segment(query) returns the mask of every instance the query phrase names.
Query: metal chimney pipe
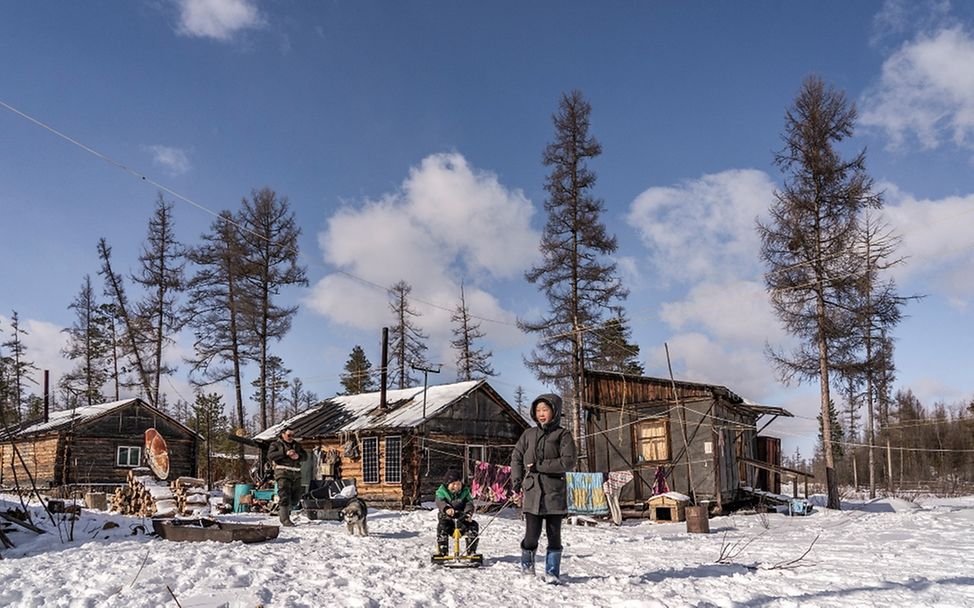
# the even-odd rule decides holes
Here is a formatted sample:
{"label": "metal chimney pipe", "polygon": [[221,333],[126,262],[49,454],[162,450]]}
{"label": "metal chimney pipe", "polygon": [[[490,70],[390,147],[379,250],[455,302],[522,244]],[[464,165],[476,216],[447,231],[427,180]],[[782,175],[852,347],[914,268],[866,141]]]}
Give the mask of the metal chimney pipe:
{"label": "metal chimney pipe", "polygon": [[43,408],[43,419],[45,423],[49,422],[49,370],[44,370],[44,379],[43,400],[44,404]]}
{"label": "metal chimney pipe", "polygon": [[385,411],[387,407],[387,399],[386,395],[387,387],[388,346],[388,335],[389,331],[388,327],[383,327],[382,332],[381,363],[380,385],[380,411]]}

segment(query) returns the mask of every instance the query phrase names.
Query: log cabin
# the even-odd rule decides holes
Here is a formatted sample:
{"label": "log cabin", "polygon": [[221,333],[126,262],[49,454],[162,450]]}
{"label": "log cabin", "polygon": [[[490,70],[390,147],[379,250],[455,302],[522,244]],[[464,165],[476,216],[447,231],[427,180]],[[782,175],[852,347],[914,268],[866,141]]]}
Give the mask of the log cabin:
{"label": "log cabin", "polygon": [[138,398],[133,398],[50,413],[46,420],[28,421],[0,431],[0,487],[30,488],[31,477],[38,488],[110,486],[125,484],[130,470],[143,465],[145,429],[155,428],[168,444],[171,480],[181,476],[196,477],[197,449],[201,439],[194,431]]}
{"label": "log cabin", "polygon": [[[469,479],[474,461],[509,464],[511,449],[529,423],[484,380],[387,391],[384,404],[380,392],[335,396],[255,436],[254,441],[266,448],[287,427],[292,428],[297,438],[309,453],[323,455],[331,453],[338,458],[337,469],[324,476],[354,479],[359,496],[369,503],[391,508],[406,508],[432,499],[446,472],[452,468],[463,471]],[[322,459],[311,458],[305,472],[305,484],[320,477]]]}
{"label": "log cabin", "polygon": [[[721,512],[749,499],[748,487],[777,491],[778,473],[759,475],[762,470],[749,463],[767,463],[766,470],[784,472],[780,467],[780,438],[758,435],[774,419],[793,415],[783,408],[761,405],[746,400],[724,386],[617,373],[586,370],[584,398],[587,464],[591,471],[632,470],[635,478],[621,490],[620,503],[624,508],[644,509],[649,498],[668,489],[685,494],[699,504],[706,503],[713,512]],[[759,429],[758,421],[768,416]]]}

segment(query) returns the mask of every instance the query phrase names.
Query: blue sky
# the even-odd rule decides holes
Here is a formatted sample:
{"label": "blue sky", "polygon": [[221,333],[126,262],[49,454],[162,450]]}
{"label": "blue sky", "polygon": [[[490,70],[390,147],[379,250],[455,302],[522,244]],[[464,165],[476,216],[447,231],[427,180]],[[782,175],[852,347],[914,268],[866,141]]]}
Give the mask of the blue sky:
{"label": "blue sky", "polygon": [[[669,343],[677,377],[725,385],[750,399],[787,407],[800,417],[775,427],[787,450],[810,452],[817,402],[813,389],[781,386],[762,353],[765,343],[787,344],[763,293],[754,220],[765,212],[782,175],[773,165],[785,114],[805,75],[818,74],[857,104],[861,122],[848,152],[866,147],[869,171],[886,194],[887,219],[903,236],[908,262],[895,272],[903,293],[926,293],[897,331],[898,386],[912,388],[925,403],[968,401],[974,394],[971,314],[974,190],[974,9],[970,4],[887,2],[728,3],[690,2],[416,2],[308,2],[241,0],[146,0],[122,3],[7,3],[0,11],[0,100],[213,211],[235,208],[252,189],[267,185],[289,199],[297,215],[310,286],[283,294],[301,307],[293,332],[273,350],[322,397],[337,392],[339,370],[356,343],[378,364],[379,329],[389,320],[385,292],[351,280],[343,271],[385,286],[403,279],[413,285],[422,327],[431,335],[430,358],[447,364],[436,381],[452,381],[448,314],[463,279],[474,314],[498,321],[483,323],[500,375],[491,382],[510,401],[518,384],[533,394],[543,389],[520,364],[534,342],[515,331],[515,317],[535,318],[545,303],[522,274],[537,258],[537,240],[544,222],[542,150],[553,134],[550,118],[562,93],[578,87],[592,104],[592,131],[604,148],[593,165],[607,225],[620,242],[617,262],[631,293],[627,306],[649,375],[666,375],[663,342]],[[16,309],[30,332],[29,357],[56,376],[69,366],[57,354],[72,316],[67,308],[86,274],[97,275],[97,238],[107,238],[119,268],[133,271],[158,189],[0,106],[0,324]],[[167,195],[176,202],[176,228],[182,241],[193,244],[213,219],[205,211]],[[171,397],[191,394],[182,371],[171,380]],[[183,339],[168,355],[176,362],[191,344]]]}

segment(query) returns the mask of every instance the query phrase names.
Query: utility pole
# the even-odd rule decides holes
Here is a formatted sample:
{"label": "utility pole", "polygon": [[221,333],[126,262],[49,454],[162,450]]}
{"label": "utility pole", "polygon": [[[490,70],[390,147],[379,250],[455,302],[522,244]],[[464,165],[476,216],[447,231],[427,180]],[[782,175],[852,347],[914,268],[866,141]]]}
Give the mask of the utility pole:
{"label": "utility pole", "polygon": [[[429,456],[427,452],[425,444],[426,434],[426,413],[427,399],[428,377],[428,373],[440,373],[441,365],[437,365],[435,369],[431,367],[425,367],[414,363],[409,366],[416,371],[422,371],[424,376],[423,395],[422,427],[421,434],[420,457],[426,456],[429,467]],[[421,495],[421,482],[416,486],[417,498]]]}
{"label": "utility pole", "polygon": [[423,400],[423,424],[424,434],[425,434],[426,413],[427,395],[427,391],[428,373],[440,373],[442,365],[438,364],[435,369],[421,366],[414,363],[409,366],[416,371],[422,371],[424,375]]}

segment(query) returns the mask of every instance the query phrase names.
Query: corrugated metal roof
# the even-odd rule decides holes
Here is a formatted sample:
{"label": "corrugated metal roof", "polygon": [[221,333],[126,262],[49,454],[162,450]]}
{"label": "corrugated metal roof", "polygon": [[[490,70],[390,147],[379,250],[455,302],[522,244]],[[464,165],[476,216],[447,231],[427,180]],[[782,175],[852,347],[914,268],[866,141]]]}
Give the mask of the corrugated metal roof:
{"label": "corrugated metal roof", "polygon": [[387,391],[387,407],[385,411],[380,410],[380,392],[365,393],[356,395],[340,395],[325,400],[316,406],[289,419],[268,428],[253,438],[258,441],[271,441],[286,427],[292,428],[297,436],[321,436],[339,433],[384,428],[412,428],[438,413],[484,384],[484,379],[444,385],[429,386],[426,390],[424,415],[424,388],[420,387]]}

